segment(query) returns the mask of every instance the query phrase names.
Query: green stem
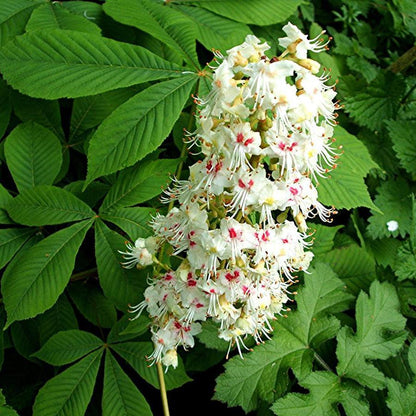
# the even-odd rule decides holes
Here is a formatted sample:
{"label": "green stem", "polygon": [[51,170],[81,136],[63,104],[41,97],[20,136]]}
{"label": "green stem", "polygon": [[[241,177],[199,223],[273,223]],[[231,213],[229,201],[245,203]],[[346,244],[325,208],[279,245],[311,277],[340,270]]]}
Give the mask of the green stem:
{"label": "green stem", "polygon": [[93,269],[89,269],[82,272],[76,273],[71,276],[70,281],[75,281],[82,280],[87,277],[96,276],[97,274],[97,268],[91,268]]}
{"label": "green stem", "polygon": [[167,271],[170,271],[171,270],[169,266],[163,263],[155,256],[154,255],[152,259],[153,261],[153,262],[157,264],[161,268]]}
{"label": "green stem", "polygon": [[411,66],[412,64],[416,59],[416,46],[415,44],[412,48],[407,51],[402,55],[393,63],[387,68],[394,73],[399,73],[404,72],[407,68]]}
{"label": "green stem", "polygon": [[161,396],[163,411],[163,415],[166,416],[170,416],[169,408],[166,389],[164,377],[164,374],[161,362],[157,362],[156,365],[157,365],[157,369],[159,381],[159,384]]}
{"label": "green stem", "polygon": [[314,352],[314,357],[323,368],[328,371],[337,374],[331,368],[323,359],[317,352]]}

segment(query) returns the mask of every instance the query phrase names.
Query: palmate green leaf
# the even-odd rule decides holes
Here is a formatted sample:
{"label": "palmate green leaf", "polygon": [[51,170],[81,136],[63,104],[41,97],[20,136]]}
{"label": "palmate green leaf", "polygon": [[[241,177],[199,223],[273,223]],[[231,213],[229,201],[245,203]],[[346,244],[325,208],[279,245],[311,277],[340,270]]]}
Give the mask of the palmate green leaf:
{"label": "palmate green leaf", "polygon": [[144,314],[135,319],[130,319],[134,316],[128,316],[131,314],[127,314],[116,323],[111,330],[107,338],[107,343],[114,343],[127,341],[136,338],[142,334],[149,331],[149,329],[151,322],[150,317]]}
{"label": "palmate green leaf", "polygon": [[42,126],[33,122],[28,122],[19,125],[10,133],[6,140],[5,147],[5,154],[8,166],[18,189],[21,192],[39,185],[52,185],[61,168],[62,160],[62,148],[58,138],[49,130]]}
{"label": "palmate green leaf", "polygon": [[75,361],[98,348],[103,346],[104,342],[91,333],[75,329],[73,330],[61,331],[51,337],[42,348],[33,355],[35,357],[55,366],[60,366],[68,364]]}
{"label": "palmate green leaf", "polygon": [[0,137],[3,136],[6,130],[9,123],[10,118],[12,109],[10,95],[10,90],[4,80],[0,78]]}
{"label": "palmate green leaf", "polygon": [[73,98],[96,94],[145,82],[180,75],[181,72],[178,67],[167,62],[141,47],[120,42],[87,33],[63,30],[47,30],[28,33],[8,43],[0,52],[0,69],[8,83],[21,92],[36,98],[54,99],[66,97]]}
{"label": "palmate green leaf", "polygon": [[310,228],[313,233],[314,242],[312,246],[312,250],[316,259],[320,255],[330,252],[333,248],[334,244],[334,240],[335,234],[344,226],[330,226],[330,227],[319,224],[310,224]]}
{"label": "palmate green leaf", "polygon": [[358,294],[361,289],[367,290],[375,278],[376,276],[375,263],[374,259],[364,248],[360,247],[356,244],[352,244],[342,247],[336,248],[318,257],[317,260],[324,261],[341,277],[346,286],[348,291],[354,294]]}
{"label": "palmate green leaf", "polygon": [[97,126],[119,106],[142,89],[140,86],[133,86],[131,87],[119,89],[96,95],[78,98],[74,100],[71,114],[70,135],[70,142],[73,142],[75,138],[87,130]]}
{"label": "palmate green leaf", "polygon": [[88,150],[88,171],[86,183],[90,183],[94,179],[100,176],[109,174],[134,164],[159,147],[166,138],[173,127],[190,95],[197,78],[193,75],[187,75],[180,78],[158,83],[137,94],[119,107],[108,117],[102,123],[92,138]]}
{"label": "palmate green leaf", "polygon": [[224,0],[220,1],[210,0],[200,0],[196,3],[201,6],[218,14],[243,23],[252,24],[262,26],[271,25],[275,23],[283,22],[296,11],[297,7],[301,4],[301,0],[276,0],[272,2],[265,0],[240,0],[236,2],[233,0]]}
{"label": "palmate green leaf", "polygon": [[102,404],[103,416],[151,416],[152,414],[150,407],[143,396],[130,379],[124,372],[115,359],[109,350],[106,351],[104,374],[104,382]]}
{"label": "palmate green leaf", "polygon": [[167,45],[153,36],[143,31],[140,38],[140,45],[164,59],[170,62],[178,65],[182,65],[184,60],[182,55],[176,50],[171,48]]}
{"label": "palmate green leaf", "polygon": [[360,56],[353,55],[347,57],[346,61],[348,66],[351,71],[354,71],[360,74],[365,78],[366,82],[370,83],[378,76],[380,72],[380,68],[376,66],[371,63],[365,58]]}
{"label": "palmate green leaf", "polygon": [[367,240],[366,245],[369,250],[378,264],[384,267],[393,266],[395,263],[396,254],[399,247],[402,243],[398,239],[390,238],[382,238],[384,239],[372,240]]}
{"label": "palmate green leaf", "polygon": [[415,376],[416,376],[416,342],[414,341],[413,341],[410,346],[408,352],[408,359],[409,365],[411,369]]}
{"label": "palmate green leaf", "polygon": [[49,100],[37,99],[21,94],[13,89],[11,98],[13,106],[13,110],[17,117],[23,122],[33,121],[47,128],[57,137],[63,142],[65,137],[65,135],[62,129],[62,124],[59,103],[57,99],[53,101]]}
{"label": "palmate green leaf", "polygon": [[387,283],[381,283],[374,281],[370,288],[370,297],[363,291],[358,297],[356,307],[356,315],[357,327],[355,335],[350,327],[342,327],[337,336],[338,343],[336,352],[338,360],[337,371],[340,376],[354,379],[361,384],[375,390],[382,389],[386,383],[385,376],[372,364],[367,360],[386,359],[397,354],[406,338],[406,334],[404,330],[406,320],[399,312],[399,301],[394,287]]}
{"label": "palmate green leaf", "polygon": [[399,248],[397,252],[396,265],[394,271],[399,281],[407,279],[416,279],[416,253],[413,247],[411,246],[410,241],[405,241]]}
{"label": "palmate green leaf", "polygon": [[[387,380],[388,393],[387,404],[392,412],[392,416],[414,416],[416,407],[416,377],[415,377],[411,383],[404,387],[397,381],[392,379]],[[408,362],[415,376],[416,375],[416,341],[413,341],[408,350]]]}
{"label": "palmate green leaf", "polygon": [[289,313],[287,319],[278,319],[275,325],[274,337],[260,346],[255,347],[253,352],[245,355],[244,360],[237,356],[229,360],[225,365],[226,371],[217,380],[215,399],[225,402],[230,406],[240,406],[247,412],[256,408],[260,400],[272,403],[275,399],[275,389],[281,381],[286,379],[286,384],[278,388],[280,395],[287,388],[287,371],[290,366],[300,380],[311,371],[314,352],[314,348],[322,342],[335,336],[339,328],[339,321],[329,314],[345,310],[352,297],[345,290],[343,282],[337,278],[330,268],[322,263],[317,263],[306,278],[305,286],[300,289],[296,299],[298,303],[297,311]]}
{"label": "palmate green leaf", "polygon": [[185,61],[196,69],[200,67],[196,53],[194,28],[191,22],[173,9],[149,0],[107,0],[103,7],[105,13],[117,21],[124,24],[130,25],[150,34],[163,43],[167,45],[181,55]]}
{"label": "palmate green leaf", "polygon": [[[395,180],[391,179],[383,182],[376,190],[377,194],[374,201],[376,205],[383,213],[371,211],[372,216],[369,218],[367,230],[369,234],[372,238],[395,237],[399,236],[404,237],[411,231],[412,205],[410,196],[411,190],[407,181],[400,177]],[[389,231],[387,224],[390,221],[397,221],[398,225],[398,229],[394,231]]]}
{"label": "palmate green leaf", "polygon": [[413,382],[404,387],[397,381],[393,379],[387,379],[388,396],[386,402],[391,411],[392,416],[414,416],[416,407],[416,381]]}
{"label": "palmate green leaf", "polygon": [[65,186],[64,189],[71,192],[73,194],[78,198],[87,204],[91,207],[93,207],[97,204],[99,200],[103,198],[110,188],[110,185],[98,181],[90,183],[84,191],[83,190],[85,183],[82,179],[78,181],[72,182]]}
{"label": "palmate green leaf", "polygon": [[342,146],[343,152],[339,160],[338,167],[329,174],[330,177],[320,180],[318,190],[320,202],[326,205],[333,205],[337,208],[344,208],[349,209],[361,206],[377,209],[370,198],[368,191],[363,179],[372,168],[378,168],[377,164],[372,160],[368,151],[360,141],[341,127],[337,127],[334,134],[337,140],[337,146]]}
{"label": "palmate green leaf", "polygon": [[13,198],[12,197],[4,187],[0,183],[0,224],[13,224],[15,223],[11,220],[6,211],[5,208],[10,202]]}
{"label": "palmate green leaf", "polygon": [[[110,344],[110,348],[113,350],[131,365],[138,374],[150,384],[157,389],[159,388],[159,383],[157,373],[156,365],[149,366],[149,362],[145,359],[153,352],[154,346],[149,342],[122,342],[124,343]],[[184,366],[180,357],[178,357],[178,367],[175,369],[170,369],[165,375],[165,381],[167,390],[177,388],[192,380],[186,373]]]}
{"label": "palmate green leaf", "polygon": [[34,353],[40,348],[39,331],[35,320],[25,320],[23,321],[15,322],[10,328],[10,332],[11,338],[13,342],[13,346],[20,355],[30,361],[34,362],[38,362],[40,361],[30,356]]}
{"label": "palmate green leaf", "polygon": [[357,136],[366,146],[370,152],[372,157],[384,172],[392,176],[397,175],[400,169],[400,164],[393,149],[391,140],[387,133],[387,131],[383,129],[381,132],[377,131],[373,132],[367,128],[363,128],[358,132]]}
{"label": "palmate green leaf", "polygon": [[39,339],[41,346],[52,336],[61,331],[73,329],[78,329],[78,323],[72,306],[64,292],[58,299],[56,303],[49,309],[42,314],[37,316],[36,319],[39,331]]}
{"label": "palmate green leaf", "polygon": [[35,230],[26,228],[9,228],[5,229],[0,229],[0,269],[4,267],[21,247],[29,238],[33,233],[34,235]]}
{"label": "palmate green leaf", "polygon": [[87,282],[73,282],[69,288],[69,293],[72,300],[77,308],[86,319],[95,325],[101,328],[111,328],[117,320],[117,312],[112,302],[104,296],[101,290],[94,285]]}
{"label": "palmate green leaf", "polygon": [[25,191],[13,199],[7,206],[7,211],[11,218],[20,224],[32,226],[38,226],[58,224],[90,218],[96,215],[89,206],[69,192],[61,188],[45,185],[41,185]]}
{"label": "palmate green leaf", "polygon": [[414,195],[412,193],[412,221],[410,229],[410,235],[408,239],[400,244],[400,246],[396,252],[395,264],[394,271],[399,281],[407,279],[416,279],[416,204]]}
{"label": "palmate green leaf", "polygon": [[[5,333],[3,330],[6,319],[6,314],[3,306],[0,310],[0,372],[2,368],[4,363],[5,348],[6,346]],[[1,394],[1,389],[0,392]]]}
{"label": "palmate green leaf", "polygon": [[18,416],[17,412],[7,405],[6,402],[5,398],[1,390],[0,391],[0,412],[2,416]]}
{"label": "palmate green leaf", "polygon": [[189,18],[196,30],[199,41],[209,50],[213,49],[218,49],[224,52],[228,49],[242,43],[247,35],[253,33],[247,25],[233,21],[213,13],[205,9],[198,7],[193,7],[185,5],[175,5],[174,3],[173,7],[184,15]]}
{"label": "palmate green leaf", "polygon": [[120,173],[119,177],[108,193],[101,206],[100,213],[104,213],[108,212],[112,214],[114,210],[122,207],[126,207],[144,202],[160,194],[162,187],[166,185],[169,181],[169,177],[175,172],[176,167],[179,163],[179,159],[162,159],[153,161],[146,161],[135,166]]}
{"label": "palmate green leaf", "polygon": [[13,263],[7,268],[2,280],[2,289],[3,299],[7,313],[7,322],[6,327],[15,321],[33,317],[43,312],[54,304],[64,289],[69,279],[74,266],[76,255],[86,233],[92,224],[92,220],[80,222],[51,235],[27,250],[17,263]]}
{"label": "palmate green leaf", "polygon": [[102,220],[109,221],[118,226],[122,230],[134,241],[140,237],[143,238],[150,236],[152,234],[152,230],[149,225],[151,218],[156,215],[156,209],[145,207],[133,207],[131,208],[119,208],[112,211],[111,214],[105,214],[101,215]]}
{"label": "palmate green leaf", "polygon": [[213,349],[220,351],[226,352],[229,347],[229,343],[226,341],[218,337],[218,325],[211,321],[206,321],[201,324],[202,328],[202,332],[197,335],[198,339],[208,348]]}
{"label": "palmate green leaf", "polygon": [[112,301],[122,310],[127,310],[128,304],[133,304],[137,303],[143,290],[146,285],[146,272],[140,273],[137,269],[131,270],[123,268],[120,263],[124,260],[118,250],[125,250],[125,239],[119,234],[111,230],[99,219],[95,226],[95,245],[97,266],[100,284],[106,297]]}
{"label": "palmate green leaf", "polygon": [[103,350],[101,350],[92,353],[77,363],[48,381],[40,390],[36,398],[33,408],[33,416],[82,416],[84,415],[92,395],[96,379]]}
{"label": "palmate green leaf", "polygon": [[46,2],[46,0],[15,0],[13,1],[2,1],[0,5],[0,46],[3,46],[8,40],[17,35],[23,33],[27,22],[33,10],[40,5]]}
{"label": "palmate green leaf", "polygon": [[277,416],[296,416],[303,414],[310,416],[337,416],[340,414],[336,406],[339,402],[346,408],[348,416],[359,416],[369,414],[370,411],[368,403],[365,397],[364,389],[357,388],[354,386],[341,384],[341,380],[334,373],[320,371],[309,374],[300,384],[304,387],[310,390],[310,394],[291,393],[282,398],[277,400],[271,408]]}
{"label": "palmate green leaf", "polygon": [[359,125],[370,128],[372,130],[380,130],[385,120],[393,118],[397,112],[401,98],[405,91],[405,83],[402,78],[391,73],[387,74],[382,74],[366,88],[365,92],[360,93],[345,99],[345,109]]}
{"label": "palmate green leaf", "polygon": [[393,378],[398,381],[404,384],[408,384],[413,380],[411,367],[408,362],[407,357],[409,348],[405,344],[402,349],[398,353],[398,354],[385,360],[378,360],[376,364],[378,369],[384,373],[387,378]]}
{"label": "palmate green leaf", "polygon": [[413,133],[416,128],[416,121],[410,121],[398,120],[396,121],[390,120],[386,122],[389,133],[389,135],[393,143],[393,148],[396,153],[401,165],[412,175],[416,175],[416,152],[414,144]]}
{"label": "palmate green leaf", "polygon": [[336,33],[335,36],[336,47],[334,51],[335,53],[347,56],[357,55],[358,56],[367,58],[372,59],[377,59],[377,56],[374,51],[369,48],[362,45],[359,40],[347,36],[347,35],[340,33]]}
{"label": "palmate green leaf", "polygon": [[87,20],[86,18],[72,13],[66,9],[59,3],[48,3],[50,4],[43,5],[37,8],[32,14],[26,26],[26,32],[41,30],[60,29],[77,31],[100,35],[101,31],[99,27],[91,21]]}
{"label": "palmate green leaf", "polygon": [[95,22],[100,25],[104,15],[104,13],[102,10],[102,5],[89,1],[70,0],[71,1],[66,1],[61,3],[62,6],[68,10],[81,16],[89,18]]}

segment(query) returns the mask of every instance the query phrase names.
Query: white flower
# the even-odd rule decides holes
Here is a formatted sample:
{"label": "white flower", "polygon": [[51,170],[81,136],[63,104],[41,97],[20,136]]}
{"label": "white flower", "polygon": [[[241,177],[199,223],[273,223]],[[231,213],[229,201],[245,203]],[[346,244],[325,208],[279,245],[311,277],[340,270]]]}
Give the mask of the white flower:
{"label": "white flower", "polygon": [[152,256],[155,254],[157,246],[157,239],[153,237],[146,238],[138,238],[135,242],[134,247],[130,242],[126,242],[126,246],[128,251],[124,252],[119,250],[119,254],[123,254],[123,258],[127,261],[120,263],[126,268],[141,267],[145,267],[153,264],[153,260]]}
{"label": "white flower", "polygon": [[226,251],[225,255],[233,261],[238,257],[242,256],[242,250],[254,248],[254,228],[247,224],[241,223],[231,218],[223,218],[220,223],[221,235],[223,240],[226,244]]}
{"label": "white flower", "polygon": [[167,350],[161,360],[163,365],[164,365],[167,367],[171,366],[174,368],[176,368],[178,364],[178,358],[177,351],[174,349],[169,349],[171,350]]}
{"label": "white flower", "polygon": [[239,67],[247,65],[249,61],[257,61],[265,54],[263,53],[271,47],[266,43],[261,44],[259,39],[253,35],[247,35],[245,42],[231,49],[227,50],[227,62],[230,66],[234,66]]}
{"label": "white flower", "polygon": [[252,131],[249,123],[233,123],[230,129],[224,129],[224,133],[228,136],[228,141],[230,149],[230,160],[229,169],[233,171],[241,167],[245,169],[250,165],[247,159],[247,155],[257,155],[261,153],[261,138],[259,133]]}
{"label": "white flower", "polygon": [[294,44],[295,48],[295,56],[300,59],[307,59],[307,52],[310,51],[318,53],[325,50],[326,43],[322,44],[319,39],[323,32],[314,39],[309,40],[307,35],[303,34],[297,27],[289,22],[288,24],[283,27],[284,32],[286,33],[287,37],[279,39],[279,45],[287,49],[289,46]]}
{"label": "white flower", "polygon": [[392,232],[396,231],[399,227],[399,226],[398,222],[394,220],[391,220],[386,223],[388,231]]}

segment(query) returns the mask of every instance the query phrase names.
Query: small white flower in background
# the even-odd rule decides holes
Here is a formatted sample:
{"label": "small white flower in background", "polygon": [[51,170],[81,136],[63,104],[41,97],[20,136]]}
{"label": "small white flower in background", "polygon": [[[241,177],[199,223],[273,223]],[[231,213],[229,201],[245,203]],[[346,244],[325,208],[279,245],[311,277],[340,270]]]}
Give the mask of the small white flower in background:
{"label": "small white flower in background", "polygon": [[[307,270],[313,255],[308,249],[306,219],[318,215],[322,221],[329,221],[334,209],[328,209],[318,202],[318,192],[314,185],[317,176],[324,176],[335,164],[337,156],[331,146],[336,105],[333,101],[336,94],[325,75],[317,76],[320,64],[307,58],[308,51],[319,52],[327,47],[317,38],[309,40],[297,27],[289,23],[283,29],[287,36],[278,41],[286,50],[278,57],[270,59],[263,55],[271,47],[250,34],[244,43],[229,50],[225,57],[216,51],[217,68],[213,71],[212,89],[206,98],[197,98],[199,115],[194,138],[187,138],[190,144],[200,147],[203,159],[189,167],[189,180],[177,178],[165,192],[162,201],[179,203],[165,215],[156,214],[151,223],[155,236],[127,245],[123,267],[143,267],[155,263],[155,273],[144,293],[145,299],[130,310],[137,318],[146,308],[152,320],[152,339],[156,348],[148,360],[176,368],[178,362],[177,349],[181,345],[185,350],[194,346],[194,336],[201,331],[200,322],[210,319],[218,325],[218,337],[230,342],[229,351],[235,346],[240,354],[246,348],[245,339],[250,336],[258,343],[270,337],[275,314],[284,315],[289,286],[296,280],[294,273]],[[155,256],[162,245],[164,254],[183,258],[178,268],[160,273],[161,265]],[[391,232],[399,226],[395,220],[386,224]]]}
{"label": "small white flower in background", "polygon": [[399,226],[398,222],[394,220],[391,220],[386,223],[388,231],[393,232],[397,230],[398,230]]}

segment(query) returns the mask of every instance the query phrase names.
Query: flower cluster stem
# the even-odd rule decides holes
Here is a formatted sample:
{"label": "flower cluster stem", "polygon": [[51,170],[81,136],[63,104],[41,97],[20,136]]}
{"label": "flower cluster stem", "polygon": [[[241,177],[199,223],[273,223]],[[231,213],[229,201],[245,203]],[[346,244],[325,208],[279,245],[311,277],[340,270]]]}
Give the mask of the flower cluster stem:
{"label": "flower cluster stem", "polygon": [[162,364],[163,363],[159,362],[156,363],[159,381],[159,385],[162,403],[163,411],[163,415],[166,416],[170,416],[169,408],[166,389]]}

